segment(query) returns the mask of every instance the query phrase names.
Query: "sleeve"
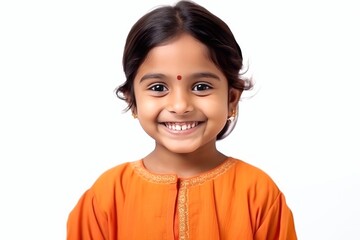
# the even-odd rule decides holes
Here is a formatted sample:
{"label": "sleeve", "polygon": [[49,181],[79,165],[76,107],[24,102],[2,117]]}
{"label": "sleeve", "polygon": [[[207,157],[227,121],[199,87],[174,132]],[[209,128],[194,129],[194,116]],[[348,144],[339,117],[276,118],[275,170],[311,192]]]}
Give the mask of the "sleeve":
{"label": "sleeve", "polygon": [[89,239],[104,240],[108,238],[106,233],[107,225],[106,217],[104,213],[100,210],[97,204],[96,199],[91,189],[85,192],[69,215],[67,223],[67,240],[87,240]]}
{"label": "sleeve", "polygon": [[287,205],[285,199],[284,194],[280,193],[264,218],[264,219],[260,226],[257,230],[255,234],[254,239],[259,240],[297,240],[297,237],[294,224],[293,216],[291,211]]}

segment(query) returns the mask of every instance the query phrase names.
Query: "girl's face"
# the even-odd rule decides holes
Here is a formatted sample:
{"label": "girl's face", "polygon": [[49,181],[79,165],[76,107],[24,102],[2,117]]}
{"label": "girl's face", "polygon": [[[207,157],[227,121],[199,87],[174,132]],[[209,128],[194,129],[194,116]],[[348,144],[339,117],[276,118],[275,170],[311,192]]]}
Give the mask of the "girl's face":
{"label": "girl's face", "polygon": [[209,144],[215,147],[216,137],[226,124],[227,119],[235,109],[241,93],[233,88],[229,92],[227,80],[223,74],[210,59],[207,47],[189,35],[184,34],[165,45],[153,48],[148,54],[146,59],[140,67],[134,80],[134,86],[136,109],[131,109],[137,114],[139,122],[148,135],[155,140],[157,145],[174,153],[191,153]]}

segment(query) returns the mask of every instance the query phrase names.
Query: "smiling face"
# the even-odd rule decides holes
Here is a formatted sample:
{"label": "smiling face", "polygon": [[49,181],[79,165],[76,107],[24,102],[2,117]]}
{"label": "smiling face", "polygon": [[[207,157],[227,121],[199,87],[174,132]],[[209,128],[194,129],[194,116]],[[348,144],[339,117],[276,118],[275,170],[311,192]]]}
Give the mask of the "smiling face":
{"label": "smiling face", "polygon": [[156,141],[156,148],[165,149],[174,153],[191,153],[206,146],[211,146],[215,148],[216,137],[223,128],[233,109],[235,109],[240,96],[239,90],[231,89],[229,90],[227,80],[223,74],[211,60],[206,46],[189,35],[182,35],[165,45],[153,48],[148,54],[145,60],[139,68],[134,80],[134,89],[136,105],[136,109],[132,109],[137,115],[141,125],[148,135]]}

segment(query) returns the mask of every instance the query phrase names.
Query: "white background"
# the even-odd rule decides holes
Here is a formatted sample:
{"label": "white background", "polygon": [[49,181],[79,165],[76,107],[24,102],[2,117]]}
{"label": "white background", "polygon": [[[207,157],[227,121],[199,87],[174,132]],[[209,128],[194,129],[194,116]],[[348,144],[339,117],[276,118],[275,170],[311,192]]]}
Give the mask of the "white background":
{"label": "white background", "polygon": [[[160,4],[171,4],[175,1],[82,1],[78,0],[46,1],[13,1],[0,2],[0,239],[20,239],[55,240],[66,239],[66,222],[68,214],[81,195],[103,171],[122,162],[137,160],[152,149],[152,142],[129,113],[121,113],[126,104],[116,98],[113,91],[124,79],[121,63],[124,42],[131,25],[147,11]],[[199,0],[198,2],[223,19],[233,31],[243,51],[257,85],[254,91],[246,94],[240,104],[239,124],[231,136],[219,143],[219,148],[227,154],[244,160],[263,169],[272,177],[284,193],[294,214],[299,239],[360,239],[360,212],[359,121],[359,66],[360,46],[359,27],[360,17],[356,1],[258,1],[248,0],[232,1],[211,1]]]}

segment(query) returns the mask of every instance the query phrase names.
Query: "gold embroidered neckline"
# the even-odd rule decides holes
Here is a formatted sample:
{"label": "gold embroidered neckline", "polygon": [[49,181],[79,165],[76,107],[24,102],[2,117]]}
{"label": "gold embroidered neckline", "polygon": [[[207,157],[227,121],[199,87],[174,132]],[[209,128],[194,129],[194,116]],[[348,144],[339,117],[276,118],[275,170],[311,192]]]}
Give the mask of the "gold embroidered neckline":
{"label": "gold embroidered neckline", "polygon": [[209,180],[213,179],[227,171],[236,161],[236,160],[230,157],[218,166],[213,169],[196,176],[190,178],[180,179],[178,178],[176,174],[157,174],[149,172],[145,167],[142,159],[131,163],[134,168],[135,172],[139,174],[143,178],[148,181],[154,183],[163,184],[167,184],[176,183],[179,179],[181,186],[186,187],[190,186],[199,185]]}

